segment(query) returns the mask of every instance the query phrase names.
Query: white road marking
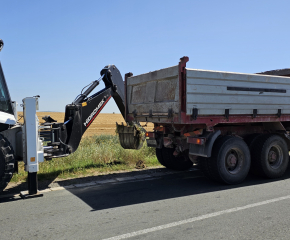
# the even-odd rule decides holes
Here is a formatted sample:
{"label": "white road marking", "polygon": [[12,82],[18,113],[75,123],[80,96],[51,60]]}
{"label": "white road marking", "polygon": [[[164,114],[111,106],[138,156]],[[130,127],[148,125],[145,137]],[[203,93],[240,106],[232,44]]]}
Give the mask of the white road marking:
{"label": "white road marking", "polygon": [[189,223],[214,217],[243,210],[263,205],[280,201],[288,199],[290,199],[290,195],[282,197],[281,197],[264,201],[239,207],[229,209],[216,212],[199,216],[199,217],[190,218],[185,220],[175,222],[150,228],[121,235],[109,238],[102,240],[117,240],[124,239],[149,233],[169,228]]}

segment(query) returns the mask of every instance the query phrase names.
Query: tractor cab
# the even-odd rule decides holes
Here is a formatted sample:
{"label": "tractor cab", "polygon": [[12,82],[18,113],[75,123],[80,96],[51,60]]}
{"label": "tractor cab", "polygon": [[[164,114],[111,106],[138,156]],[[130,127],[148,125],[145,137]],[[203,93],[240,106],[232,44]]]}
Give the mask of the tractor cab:
{"label": "tractor cab", "polygon": [[[2,68],[1,63],[0,64],[0,131],[2,131],[8,129],[9,125],[15,125],[16,123],[16,121],[13,108],[12,103],[9,92],[7,86]],[[3,44],[3,42],[0,38],[0,51],[2,50]]]}

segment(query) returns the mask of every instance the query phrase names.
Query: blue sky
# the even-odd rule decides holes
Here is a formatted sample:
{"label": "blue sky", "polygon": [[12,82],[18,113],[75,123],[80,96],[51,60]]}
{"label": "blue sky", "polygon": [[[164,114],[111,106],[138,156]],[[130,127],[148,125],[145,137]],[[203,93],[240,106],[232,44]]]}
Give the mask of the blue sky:
{"label": "blue sky", "polygon": [[[134,75],[176,65],[182,56],[190,56],[187,66],[191,68],[249,73],[290,67],[289,57],[290,49],[290,33],[289,29],[290,21],[290,1],[245,0],[241,1],[208,0],[200,1],[153,1],[149,0],[143,1],[132,0],[90,1],[63,0],[35,1],[0,0],[0,38],[4,40],[5,45],[0,55],[0,59],[12,99],[20,103],[24,97],[40,95],[40,111],[56,111],[63,112],[66,104],[71,103],[85,85],[98,78],[100,70],[107,64],[115,64],[122,74],[133,71]],[[116,104],[111,99],[102,112],[119,112]],[[104,86],[100,84],[98,91]]]}

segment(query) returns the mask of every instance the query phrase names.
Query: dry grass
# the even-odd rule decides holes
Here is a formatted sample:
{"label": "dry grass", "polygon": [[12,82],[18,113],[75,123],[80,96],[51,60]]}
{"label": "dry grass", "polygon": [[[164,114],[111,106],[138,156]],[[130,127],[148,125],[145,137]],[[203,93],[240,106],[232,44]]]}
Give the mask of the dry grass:
{"label": "dry grass", "polygon": [[[95,119],[83,136],[84,137],[96,135],[115,135],[116,126],[116,122],[120,123],[124,122],[124,120],[121,114],[100,113]],[[48,115],[59,122],[63,122],[64,120],[64,113],[62,112],[37,112],[37,115],[41,124],[43,122],[45,121],[41,118],[43,117],[47,115]],[[152,131],[153,127],[153,123],[151,123],[146,124],[148,125],[145,129],[148,131]],[[18,112],[18,116],[20,113],[22,116],[22,112]],[[146,123],[142,123],[143,126]]]}

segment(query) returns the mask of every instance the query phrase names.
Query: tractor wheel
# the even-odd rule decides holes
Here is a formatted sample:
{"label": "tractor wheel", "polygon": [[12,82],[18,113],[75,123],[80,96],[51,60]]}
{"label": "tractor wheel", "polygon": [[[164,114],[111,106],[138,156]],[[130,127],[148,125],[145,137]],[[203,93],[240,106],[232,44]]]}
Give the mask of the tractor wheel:
{"label": "tractor wheel", "polygon": [[246,143],[241,139],[237,137],[225,136],[217,139],[213,146],[212,155],[210,158],[202,158],[200,161],[200,165],[203,172],[208,177],[212,180],[222,182],[228,184],[237,184],[243,181],[246,177],[249,171],[251,162],[250,152],[248,147]]}
{"label": "tractor wheel", "polygon": [[2,192],[10,181],[13,175],[14,171],[14,165],[15,161],[14,154],[12,147],[7,139],[0,134],[0,192]]}
{"label": "tractor wheel", "polygon": [[252,170],[255,174],[266,177],[271,178],[277,178],[282,176],[285,172],[288,166],[289,160],[289,156],[287,144],[283,138],[278,135],[271,134],[267,134],[256,138],[253,144],[251,152],[252,158]]}

